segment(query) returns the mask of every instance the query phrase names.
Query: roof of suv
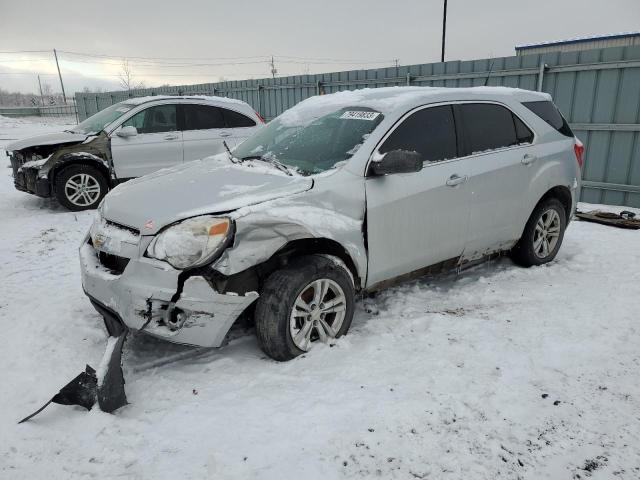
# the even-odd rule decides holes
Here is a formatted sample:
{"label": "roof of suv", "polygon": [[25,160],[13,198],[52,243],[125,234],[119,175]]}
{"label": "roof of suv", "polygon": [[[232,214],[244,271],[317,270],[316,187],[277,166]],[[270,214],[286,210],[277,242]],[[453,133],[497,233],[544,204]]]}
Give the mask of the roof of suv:
{"label": "roof of suv", "polygon": [[306,99],[282,114],[280,118],[285,122],[290,121],[294,123],[305,117],[316,117],[346,107],[359,107],[370,108],[386,114],[396,111],[403,111],[428,103],[433,103],[442,101],[491,100],[507,102],[514,99],[519,102],[528,101],[551,100],[551,96],[546,93],[506,87],[482,87],[460,88],[430,87],[384,87],[382,88],[369,88],[351,91],[344,91],[322,96],[316,96]]}
{"label": "roof of suv", "polygon": [[248,105],[243,101],[225,97],[214,96],[196,95],[181,96],[175,95],[157,95],[153,96],[134,97],[121,101],[126,104],[137,105],[153,101],[166,100],[202,100],[220,103],[227,103],[239,105]]}

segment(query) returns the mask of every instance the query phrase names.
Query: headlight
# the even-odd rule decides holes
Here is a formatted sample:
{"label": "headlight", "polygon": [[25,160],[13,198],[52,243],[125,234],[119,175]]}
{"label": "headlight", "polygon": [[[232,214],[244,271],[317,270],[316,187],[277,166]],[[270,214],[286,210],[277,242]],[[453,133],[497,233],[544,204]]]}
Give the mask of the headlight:
{"label": "headlight", "polygon": [[184,269],[203,265],[209,261],[225,247],[232,234],[232,225],[230,219],[223,217],[201,216],[185,220],[168,228],[155,237],[147,249],[147,256],[161,260],[165,260],[177,269]]}

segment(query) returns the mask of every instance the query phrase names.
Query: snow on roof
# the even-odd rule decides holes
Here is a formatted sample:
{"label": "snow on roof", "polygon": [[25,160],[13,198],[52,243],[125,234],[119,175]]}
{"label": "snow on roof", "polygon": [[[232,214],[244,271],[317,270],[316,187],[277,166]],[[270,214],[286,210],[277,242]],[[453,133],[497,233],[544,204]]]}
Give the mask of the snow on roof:
{"label": "snow on roof", "polygon": [[567,44],[591,41],[600,40],[605,40],[630,37],[636,36],[640,36],[640,31],[634,31],[630,32],[623,32],[610,34],[575,37],[563,40],[555,40],[536,43],[524,44],[515,46],[516,50],[532,48],[555,45]]}
{"label": "snow on roof", "polygon": [[243,101],[225,97],[201,95],[152,95],[154,96],[132,97],[121,102],[133,105],[137,105],[148,102],[153,101],[169,99],[199,99],[220,102],[222,103],[245,104]]}
{"label": "snow on roof", "polygon": [[439,101],[436,97],[440,97],[444,100],[467,99],[487,99],[518,96],[523,100],[543,99],[548,100],[552,98],[545,93],[505,87],[481,87],[459,88],[433,87],[384,87],[382,88],[367,88],[358,90],[344,91],[326,95],[310,97],[281,114],[279,118],[284,125],[303,125],[323,116],[345,107],[361,107],[370,108],[385,114],[398,110],[406,111],[407,108],[431,101]]}

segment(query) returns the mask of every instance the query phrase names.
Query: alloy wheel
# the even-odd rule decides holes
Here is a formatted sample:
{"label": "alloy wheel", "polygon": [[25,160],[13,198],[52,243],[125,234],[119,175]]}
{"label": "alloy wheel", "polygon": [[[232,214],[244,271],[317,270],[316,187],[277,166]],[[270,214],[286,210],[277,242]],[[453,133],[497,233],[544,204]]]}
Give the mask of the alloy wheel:
{"label": "alloy wheel", "polygon": [[289,325],[291,337],[296,347],[303,351],[308,351],[313,341],[319,340],[325,343],[337,336],[342,326],[346,311],[346,298],[343,290],[334,280],[326,279],[317,279],[305,286],[297,297],[291,312]]}
{"label": "alloy wheel", "polygon": [[96,178],[86,173],[79,173],[69,178],[65,184],[64,189],[66,198],[73,204],[77,206],[84,207],[94,204],[100,196],[101,192],[101,188]]}
{"label": "alloy wheel", "polygon": [[533,248],[535,255],[539,258],[543,259],[549,256],[554,250],[558,242],[560,234],[561,221],[558,212],[554,209],[548,209],[542,213],[536,224],[533,241]]}

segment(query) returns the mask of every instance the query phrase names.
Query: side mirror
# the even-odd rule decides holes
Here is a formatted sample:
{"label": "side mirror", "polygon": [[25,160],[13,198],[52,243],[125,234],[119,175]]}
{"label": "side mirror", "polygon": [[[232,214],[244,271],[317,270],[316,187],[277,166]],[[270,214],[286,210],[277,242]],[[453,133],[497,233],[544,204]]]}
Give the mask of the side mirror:
{"label": "side mirror", "polygon": [[402,173],[411,173],[420,171],[423,167],[423,162],[422,157],[418,152],[414,152],[402,150],[393,150],[386,153],[380,160],[371,162],[370,166],[371,172],[375,175],[384,175]]}
{"label": "side mirror", "polygon": [[116,133],[119,137],[126,138],[136,136],[138,133],[136,128],[132,126],[125,126],[118,130]]}

